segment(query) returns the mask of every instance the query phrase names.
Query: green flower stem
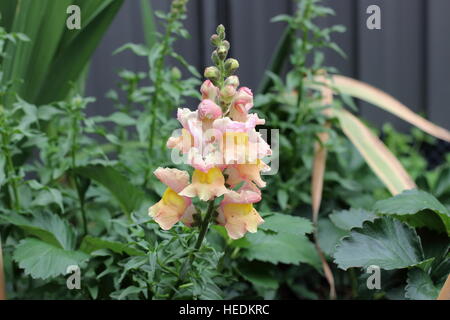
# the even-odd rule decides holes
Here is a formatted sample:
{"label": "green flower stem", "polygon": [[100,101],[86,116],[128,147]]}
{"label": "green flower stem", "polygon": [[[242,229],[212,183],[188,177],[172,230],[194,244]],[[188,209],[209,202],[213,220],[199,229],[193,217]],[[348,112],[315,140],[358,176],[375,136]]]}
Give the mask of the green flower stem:
{"label": "green flower stem", "polygon": [[[174,16],[168,20],[166,31],[163,38],[162,45],[162,49],[160,55],[157,60],[155,64],[155,79],[154,86],[155,90],[150,103],[150,112],[151,116],[150,131],[148,143],[148,156],[150,160],[153,158],[154,141],[155,137],[156,124],[156,111],[161,89],[161,84],[163,81],[162,77],[162,73],[164,65],[165,57],[168,52],[170,44],[171,34],[173,31],[173,25],[176,20]],[[147,183],[151,172],[152,166],[149,164],[144,180],[144,187]]]}
{"label": "green flower stem", "polygon": [[2,136],[3,140],[3,144],[4,148],[3,149],[6,159],[6,174],[8,178],[9,178],[14,200],[14,203],[12,207],[13,208],[17,211],[19,211],[21,206],[20,203],[20,196],[19,196],[17,180],[15,174],[15,169],[12,158],[9,148],[9,139],[6,133],[5,132]]}
{"label": "green flower stem", "polygon": [[81,191],[81,187],[78,180],[76,175],[73,170],[76,168],[76,153],[77,145],[78,125],[75,114],[72,123],[72,132],[71,151],[72,173],[72,179],[75,185],[76,189],[82,217],[83,229],[83,236],[86,236],[88,234],[87,229],[87,221],[85,209],[85,203],[84,198]]}
{"label": "green flower stem", "polygon": [[167,28],[163,40],[162,45],[162,49],[159,57],[155,64],[155,74],[156,74],[154,86],[155,86],[155,91],[152,97],[151,104],[151,118],[150,133],[148,150],[150,158],[152,158],[152,154],[154,142],[154,138],[156,126],[156,111],[157,103],[159,99],[161,84],[163,80],[162,77],[162,73],[164,65],[165,57],[168,53],[170,42],[170,36],[172,32],[173,28],[173,23],[175,22],[175,18],[171,18],[168,22]]}
{"label": "green flower stem", "polygon": [[182,267],[177,281],[174,287],[174,289],[169,296],[171,300],[182,284],[182,283],[193,263],[195,258],[195,254],[200,248],[207,233],[215,209],[214,205],[215,201],[211,199],[208,203],[208,208],[205,216],[200,227],[200,232],[195,245],[193,251],[191,251],[188,257],[185,261]]}
{"label": "green flower stem", "polygon": [[[304,92],[304,75],[302,74],[306,64],[307,47],[308,37],[308,31],[305,25],[303,25],[303,34],[301,50],[302,58],[298,66],[298,70],[300,74],[300,78],[299,82],[297,98],[297,107],[299,111],[297,115],[297,122],[296,120],[297,125],[301,125],[302,115],[303,114],[300,110]],[[306,21],[309,19],[312,3],[308,0],[303,14],[302,21]]]}
{"label": "green flower stem", "polygon": [[196,244],[194,248],[197,252],[200,248],[204,238],[206,236],[209,226],[214,210],[214,200],[210,200],[208,204],[208,207],[207,212],[201,226],[199,236],[196,243]]}

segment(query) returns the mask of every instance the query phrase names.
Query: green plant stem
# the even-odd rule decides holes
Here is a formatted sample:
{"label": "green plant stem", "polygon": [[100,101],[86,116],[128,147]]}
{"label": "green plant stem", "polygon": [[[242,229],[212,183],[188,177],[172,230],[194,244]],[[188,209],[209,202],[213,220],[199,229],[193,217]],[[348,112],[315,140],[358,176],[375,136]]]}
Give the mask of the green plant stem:
{"label": "green plant stem", "polygon": [[88,234],[87,229],[87,221],[85,209],[85,203],[84,198],[82,194],[81,187],[78,181],[76,174],[73,172],[76,167],[76,160],[77,138],[78,133],[77,126],[77,120],[75,116],[72,122],[72,135],[71,150],[72,172],[72,178],[75,185],[76,190],[81,212],[83,225],[83,236],[86,236]]}
{"label": "green plant stem", "polygon": [[164,65],[165,57],[169,48],[169,44],[170,36],[172,32],[174,19],[168,21],[166,32],[163,39],[161,52],[155,65],[155,84],[154,82],[155,90],[151,102],[151,123],[150,130],[149,145],[148,150],[150,158],[152,157],[152,154],[154,142],[154,138],[156,126],[156,106],[159,99],[160,92],[162,79],[162,70]]}
{"label": "green plant stem", "polygon": [[8,146],[9,144],[9,140],[6,136],[4,133],[3,138],[4,148],[4,152],[6,159],[6,172],[8,179],[12,182],[10,183],[13,193],[14,200],[14,204],[12,207],[17,211],[19,211],[21,206],[20,203],[20,198],[18,190],[18,186],[17,181],[15,175],[15,169],[10,151]]}
{"label": "green plant stem", "polygon": [[[170,19],[168,22],[165,34],[164,35],[162,45],[162,49],[159,57],[155,64],[155,77],[154,86],[155,90],[151,100],[150,105],[151,110],[150,113],[151,115],[150,132],[148,144],[148,155],[149,159],[152,159],[156,126],[156,110],[161,88],[162,76],[162,72],[164,65],[165,57],[168,51],[170,43],[170,36],[172,32],[174,19]],[[144,180],[144,186],[146,185],[151,171],[151,167],[149,164]]]}
{"label": "green plant stem", "polygon": [[[302,58],[298,66],[298,70],[300,74],[298,89],[297,100],[297,107],[298,111],[296,123],[300,126],[302,118],[301,105],[303,100],[304,88],[304,76],[303,71],[305,67],[306,63],[307,47],[306,47],[308,39],[308,32],[307,28],[303,22],[302,23],[303,34],[302,41],[301,52]],[[311,7],[311,1],[308,0],[308,2],[306,5],[305,10],[303,14],[302,21],[306,21],[309,19],[309,15]]]}
{"label": "green plant stem", "polygon": [[191,251],[189,255],[185,261],[182,267],[177,281],[174,287],[174,289],[169,296],[169,299],[172,299],[178,289],[182,283],[193,263],[195,258],[195,254],[200,248],[207,233],[211,219],[215,210],[214,205],[215,200],[210,200],[208,203],[208,208],[205,216],[200,227],[200,232],[195,245],[193,251]]}

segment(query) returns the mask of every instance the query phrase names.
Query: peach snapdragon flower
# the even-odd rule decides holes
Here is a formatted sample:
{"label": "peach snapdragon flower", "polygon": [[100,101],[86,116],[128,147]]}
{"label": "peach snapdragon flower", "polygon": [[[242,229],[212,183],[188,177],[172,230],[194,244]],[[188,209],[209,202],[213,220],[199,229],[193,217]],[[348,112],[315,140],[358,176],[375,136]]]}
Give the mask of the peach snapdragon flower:
{"label": "peach snapdragon flower", "polygon": [[[246,232],[256,232],[259,225],[264,222],[253,205],[261,200],[261,188],[266,185],[260,174],[271,169],[262,159],[272,154],[270,147],[256,129],[256,126],[265,124],[265,119],[260,119],[256,113],[249,113],[253,106],[253,92],[247,87],[239,87],[239,78],[231,73],[238,68],[238,62],[234,59],[225,60],[223,53],[230,47],[221,35],[214,35],[212,41],[221,51],[213,52],[213,61],[221,68],[209,67],[205,70],[205,75],[208,79],[200,87],[202,99],[195,111],[185,108],[178,109],[177,118],[182,127],[181,135],[170,137],[167,143],[167,148],[179,150],[188,165],[194,168],[191,181],[187,172],[174,169],[157,169],[154,174],[168,187],[161,200],[149,209],[149,213],[164,230],[170,229],[176,222],[181,221],[187,225],[191,224],[196,210],[192,203],[193,198],[209,202],[208,211],[218,211],[217,222],[225,227],[231,239],[237,239],[244,236]],[[221,202],[215,207],[214,200],[223,196]],[[212,212],[208,212],[205,217],[208,224]]]}

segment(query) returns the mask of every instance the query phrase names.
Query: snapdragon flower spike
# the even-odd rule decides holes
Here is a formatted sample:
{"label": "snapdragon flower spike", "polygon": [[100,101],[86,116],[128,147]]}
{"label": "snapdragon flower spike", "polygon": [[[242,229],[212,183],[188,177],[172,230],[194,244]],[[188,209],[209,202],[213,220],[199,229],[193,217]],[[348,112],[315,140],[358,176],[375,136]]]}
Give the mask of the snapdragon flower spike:
{"label": "snapdragon flower spike", "polygon": [[166,147],[180,151],[187,164],[194,168],[190,183],[188,173],[174,169],[158,169],[155,173],[160,180],[168,185],[168,189],[159,203],[148,210],[163,229],[168,229],[178,221],[190,225],[195,210],[192,205],[192,198],[198,198],[202,201],[212,201],[217,198],[224,196],[218,207],[217,222],[225,227],[231,239],[241,238],[248,232],[256,232],[259,225],[264,221],[253,206],[262,199],[260,189],[266,185],[261,177],[261,173],[270,170],[269,166],[262,161],[272,153],[270,147],[256,130],[256,126],[264,124],[265,120],[260,118],[254,113],[249,113],[253,106],[253,93],[248,87],[239,87],[239,78],[232,74],[238,66],[238,62],[233,59],[225,60],[229,45],[224,39],[223,27],[218,27],[218,35],[212,36],[212,42],[217,48],[212,58],[217,67],[208,67],[205,71],[206,80],[201,87],[202,100],[195,111],[186,108],[178,110],[177,118],[182,127],[181,134],[169,138]]}

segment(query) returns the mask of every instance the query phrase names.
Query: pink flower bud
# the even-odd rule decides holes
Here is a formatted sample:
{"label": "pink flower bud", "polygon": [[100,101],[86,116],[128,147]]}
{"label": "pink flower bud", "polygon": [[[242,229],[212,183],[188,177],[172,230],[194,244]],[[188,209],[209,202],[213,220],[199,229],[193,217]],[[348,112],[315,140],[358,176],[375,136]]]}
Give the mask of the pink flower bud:
{"label": "pink flower bud", "polygon": [[202,94],[202,99],[208,99],[214,101],[217,96],[219,92],[219,88],[218,88],[209,80],[207,80],[203,82],[203,83],[200,90]]}
{"label": "pink flower bud", "polygon": [[211,120],[213,119],[217,119],[222,116],[222,111],[220,107],[215,103],[211,100],[207,99],[205,99],[199,104],[198,109],[199,118],[202,120],[207,119]]}
{"label": "pink flower bud", "polygon": [[246,113],[253,107],[253,94],[251,90],[247,87],[241,87],[238,91],[235,97],[234,102],[234,106],[239,112]]}

